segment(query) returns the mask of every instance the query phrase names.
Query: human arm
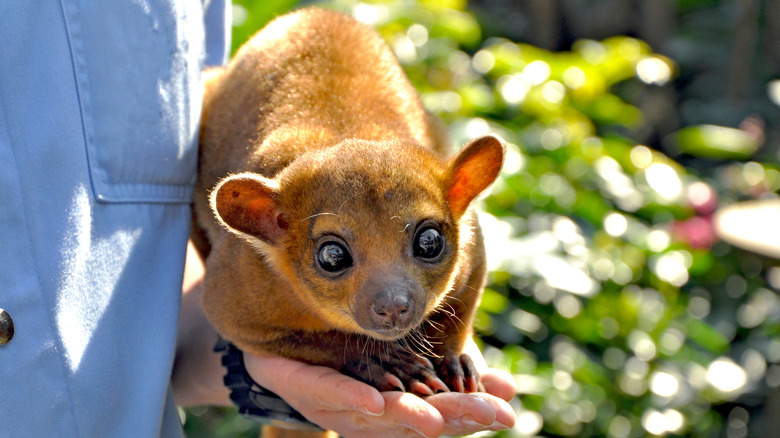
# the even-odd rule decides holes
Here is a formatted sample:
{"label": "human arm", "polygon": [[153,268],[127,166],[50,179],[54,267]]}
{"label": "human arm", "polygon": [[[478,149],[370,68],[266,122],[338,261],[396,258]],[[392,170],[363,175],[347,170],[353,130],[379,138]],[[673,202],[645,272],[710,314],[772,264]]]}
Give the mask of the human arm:
{"label": "human arm", "polygon": [[222,380],[225,371],[221,364],[220,355],[213,350],[218,338],[217,333],[208,322],[201,304],[201,298],[203,290],[203,277],[205,269],[193,245],[188,243],[178,329],[176,352],[171,380],[175,400],[178,406],[213,405],[230,406],[229,393]]}

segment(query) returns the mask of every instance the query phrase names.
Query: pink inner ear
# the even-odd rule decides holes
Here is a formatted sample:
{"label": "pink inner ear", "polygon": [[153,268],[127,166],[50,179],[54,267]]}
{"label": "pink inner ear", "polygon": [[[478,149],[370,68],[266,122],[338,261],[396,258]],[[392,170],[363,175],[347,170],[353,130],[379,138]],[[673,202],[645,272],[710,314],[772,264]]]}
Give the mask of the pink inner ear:
{"label": "pink inner ear", "polygon": [[245,220],[247,221],[247,228],[252,234],[262,238],[270,243],[274,243],[289,226],[285,220],[282,213],[277,209],[273,200],[269,198],[257,198],[247,202],[247,212]]}
{"label": "pink inner ear", "polygon": [[464,148],[451,165],[450,186],[447,192],[447,199],[454,217],[459,218],[467,209],[472,200],[493,183],[499,174],[503,161],[503,145],[498,138],[491,136],[485,136],[472,141]]}
{"label": "pink inner ear", "polygon": [[[464,213],[471,201],[481,190],[475,189],[473,181],[470,177],[468,169],[460,168],[454,172],[452,183],[448,192],[447,197],[451,210],[457,218]],[[477,191],[472,195],[471,193]]]}
{"label": "pink inner ear", "polygon": [[273,232],[273,228],[277,225],[274,202],[267,198],[258,198],[249,200],[246,204],[246,214],[244,217],[246,227],[253,234],[264,236]]}
{"label": "pink inner ear", "polygon": [[239,232],[255,236],[271,244],[275,243],[283,234],[287,224],[274,199],[274,191],[265,180],[258,177],[231,177],[222,183],[217,189],[215,202],[216,212],[221,220],[231,228]]}

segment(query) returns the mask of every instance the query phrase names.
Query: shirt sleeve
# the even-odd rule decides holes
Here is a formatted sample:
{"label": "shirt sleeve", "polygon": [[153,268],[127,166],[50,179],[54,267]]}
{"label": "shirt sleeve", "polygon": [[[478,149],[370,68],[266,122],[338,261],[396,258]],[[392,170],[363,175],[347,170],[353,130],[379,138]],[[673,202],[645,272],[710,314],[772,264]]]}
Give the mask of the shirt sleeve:
{"label": "shirt sleeve", "polygon": [[232,12],[232,4],[230,0],[210,0],[205,6],[206,45],[205,66],[221,66],[226,64],[230,56],[231,38]]}

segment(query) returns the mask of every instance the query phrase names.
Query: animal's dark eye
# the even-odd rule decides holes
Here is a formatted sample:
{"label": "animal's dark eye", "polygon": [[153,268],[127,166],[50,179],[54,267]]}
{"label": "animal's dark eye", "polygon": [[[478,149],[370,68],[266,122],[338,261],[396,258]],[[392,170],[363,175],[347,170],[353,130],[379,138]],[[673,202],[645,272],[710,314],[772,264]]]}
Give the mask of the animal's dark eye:
{"label": "animal's dark eye", "polygon": [[342,244],[335,242],[326,242],[319,247],[316,259],[320,268],[329,273],[338,273],[352,266],[353,262],[352,258],[349,252]]}
{"label": "animal's dark eye", "polygon": [[418,231],[414,237],[413,248],[413,252],[414,256],[427,261],[433,261],[439,257],[443,251],[444,247],[444,238],[437,228],[431,227],[425,227]]}

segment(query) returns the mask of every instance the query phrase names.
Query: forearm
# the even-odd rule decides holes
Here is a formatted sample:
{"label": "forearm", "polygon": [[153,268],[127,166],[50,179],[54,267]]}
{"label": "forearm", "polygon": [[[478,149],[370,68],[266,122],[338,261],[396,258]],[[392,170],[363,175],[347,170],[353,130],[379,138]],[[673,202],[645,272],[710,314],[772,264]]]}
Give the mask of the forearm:
{"label": "forearm", "polygon": [[179,406],[208,405],[226,405],[230,403],[227,390],[223,384],[222,377],[225,371],[220,362],[220,355],[213,351],[218,336],[206,318],[200,302],[203,289],[203,281],[204,267],[193,247],[189,244],[186,264],[179,323],[176,355],[171,379],[175,400]]}

